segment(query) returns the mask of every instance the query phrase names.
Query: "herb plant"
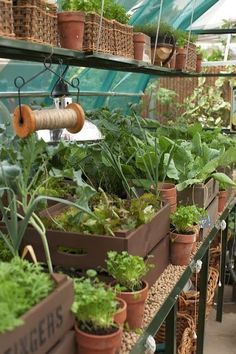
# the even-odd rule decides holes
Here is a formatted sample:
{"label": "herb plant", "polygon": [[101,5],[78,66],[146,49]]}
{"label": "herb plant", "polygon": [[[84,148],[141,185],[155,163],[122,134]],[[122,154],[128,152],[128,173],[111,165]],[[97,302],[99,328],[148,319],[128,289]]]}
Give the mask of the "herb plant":
{"label": "herb plant", "polygon": [[44,219],[44,222],[48,227],[57,228],[68,231],[102,235],[110,235],[114,236],[115,231],[126,230],[132,230],[138,227],[139,225],[147,223],[153,218],[159,207],[159,203],[155,195],[147,193],[136,199],[126,200],[121,199],[116,196],[106,194],[103,190],[90,200],[90,205],[91,209],[94,214],[94,218],[90,215],[83,214],[75,208],[70,208],[55,216],[50,219]]}
{"label": "herb plant", "polygon": [[204,209],[196,207],[195,205],[192,205],[188,206],[179,206],[175,212],[170,215],[171,224],[174,226],[174,232],[176,232],[180,234],[193,233],[194,225],[199,224],[199,223],[202,218],[203,217],[207,215],[206,211]]}
{"label": "herb plant", "polygon": [[0,262],[0,281],[1,285],[0,290],[0,333],[4,333],[24,323],[20,318],[24,313],[48,295],[54,288],[54,283],[48,274],[44,273],[39,265],[32,264],[17,257],[14,257],[10,263]]}
{"label": "herb plant", "polygon": [[[63,0],[62,5],[62,9],[65,11],[78,11],[80,10],[85,12],[89,12],[93,11],[99,14],[101,14],[101,1],[99,0]],[[128,23],[129,17],[126,13],[125,9],[123,7],[112,0],[105,0],[104,9],[104,17],[108,19],[114,19],[122,23]]]}
{"label": "herb plant", "polygon": [[137,291],[142,289],[142,279],[149,271],[153,266],[146,261],[141,257],[128,254],[128,252],[124,251],[120,254],[115,251],[109,251],[107,254],[107,259],[106,261],[108,273],[114,278],[119,286],[126,291]]}
{"label": "herb plant", "polygon": [[105,332],[115,326],[113,321],[114,315],[117,309],[117,304],[116,297],[115,293],[112,288],[106,287],[102,283],[97,280],[90,277],[90,278],[75,279],[74,283],[75,295],[75,300],[72,306],[72,312],[74,313],[79,326],[83,331],[96,334],[97,333]]}

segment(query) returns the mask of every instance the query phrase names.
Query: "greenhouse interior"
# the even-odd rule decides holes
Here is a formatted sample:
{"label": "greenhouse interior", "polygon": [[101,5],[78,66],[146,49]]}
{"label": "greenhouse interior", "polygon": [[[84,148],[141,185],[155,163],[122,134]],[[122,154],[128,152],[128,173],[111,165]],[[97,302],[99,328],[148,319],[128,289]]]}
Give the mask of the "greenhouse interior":
{"label": "greenhouse interior", "polygon": [[236,78],[236,1],[231,0],[0,0],[0,285],[0,354],[236,354]]}

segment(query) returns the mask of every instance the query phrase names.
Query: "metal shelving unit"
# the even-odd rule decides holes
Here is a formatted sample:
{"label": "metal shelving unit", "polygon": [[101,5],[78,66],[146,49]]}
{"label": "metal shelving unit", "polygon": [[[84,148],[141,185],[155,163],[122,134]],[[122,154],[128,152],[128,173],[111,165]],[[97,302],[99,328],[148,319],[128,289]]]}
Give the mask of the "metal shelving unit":
{"label": "metal shelving unit", "polygon": [[[86,53],[75,51],[17,40],[0,37],[0,57],[5,58],[24,61],[45,62],[45,61],[57,64],[67,64],[72,66],[89,67],[112,70],[123,71],[160,76],[179,77],[216,76],[236,76],[236,72],[232,74],[226,73],[219,74],[193,73],[174,71],[167,68],[155,66],[139,61],[98,53]],[[166,329],[168,337],[165,354],[176,354],[176,337],[175,333],[176,317],[176,300],[181,291],[194,271],[197,260],[202,260],[203,264],[201,272],[200,289],[200,298],[198,324],[197,349],[197,354],[203,354],[206,300],[208,272],[209,250],[212,241],[215,237],[220,228],[220,221],[227,220],[230,213],[236,210],[236,197],[229,204],[218,220],[213,228],[203,242],[192,261],[186,269],[165,301],[137,342],[131,352],[133,354],[144,354],[146,350],[146,342],[149,335],[154,336],[160,327],[164,320],[166,320]],[[222,318],[223,298],[224,286],[227,238],[227,227],[223,232],[222,245],[221,278],[221,286],[218,291],[217,314],[217,320],[221,322]]]}
{"label": "metal shelving unit", "polygon": [[40,62],[49,61],[55,64],[63,63],[71,66],[90,67],[100,69],[121,71],[169,77],[201,77],[230,76],[236,76],[236,73],[194,73],[178,71],[163,67],[152,65],[141,61],[100,53],[87,53],[56,47],[52,47],[48,45],[37,44],[32,42],[18,40],[0,37],[0,57],[16,60]]}

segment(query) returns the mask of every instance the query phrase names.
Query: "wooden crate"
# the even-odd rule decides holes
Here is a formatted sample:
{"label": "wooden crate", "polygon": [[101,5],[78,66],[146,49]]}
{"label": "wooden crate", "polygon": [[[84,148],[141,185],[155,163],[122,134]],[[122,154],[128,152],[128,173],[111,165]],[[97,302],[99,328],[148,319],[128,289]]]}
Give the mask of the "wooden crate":
{"label": "wooden crate", "polygon": [[77,350],[76,349],[76,345],[75,332],[73,331],[69,331],[56,345],[56,346],[52,349],[46,354],[76,354]]}
{"label": "wooden crate", "polygon": [[204,208],[206,209],[219,192],[219,183],[212,178],[210,178],[207,182],[199,184],[194,185],[185,189],[177,194],[177,199],[178,205],[192,205],[194,204],[199,207]]}
{"label": "wooden crate", "polygon": [[72,303],[73,303],[74,293],[72,280],[69,280],[65,275],[55,274],[54,277],[57,285],[56,289],[38,304],[24,314],[22,317],[24,324],[12,330],[0,335],[0,354],[13,353],[23,353],[46,354],[73,326],[74,322],[74,318],[70,310]]}
{"label": "wooden crate", "polygon": [[[108,251],[113,250],[119,252],[126,251],[131,254],[146,257],[167,234],[169,231],[169,222],[170,208],[168,203],[156,215],[149,223],[140,226],[136,229],[132,231],[123,231],[117,232],[115,236],[95,235],[90,235],[54,230],[47,230],[47,239],[53,264],[67,268],[74,268],[80,270],[85,270],[91,268],[96,268],[99,266],[105,267],[105,261]],[[27,244],[33,245],[38,261],[45,262],[45,256],[43,246],[40,238],[37,232],[33,228],[28,228],[23,239],[22,248]],[[60,204],[47,209],[46,214],[52,216],[58,214],[59,210],[66,207]],[[78,250],[80,254],[74,254],[62,251],[62,247],[70,248],[74,250]]]}

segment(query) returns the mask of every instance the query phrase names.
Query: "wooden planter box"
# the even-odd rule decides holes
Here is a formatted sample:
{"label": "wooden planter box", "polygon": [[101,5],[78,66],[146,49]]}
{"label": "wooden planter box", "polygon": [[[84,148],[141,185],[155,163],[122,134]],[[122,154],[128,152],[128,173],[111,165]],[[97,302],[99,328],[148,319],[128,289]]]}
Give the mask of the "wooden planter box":
{"label": "wooden planter box", "polygon": [[150,260],[150,264],[154,264],[154,268],[152,268],[144,278],[149,284],[149,286],[152,286],[170,263],[169,254],[170,256],[169,247],[169,234],[167,234],[154,248],[154,249],[150,251],[149,255],[151,255]]}
{"label": "wooden planter box", "polygon": [[76,354],[76,347],[75,332],[73,331],[69,331],[57,344],[54,348],[47,353],[48,354]]}
{"label": "wooden planter box", "polygon": [[184,190],[180,192],[178,192],[177,197],[178,205],[190,205],[194,204],[199,207],[206,209],[219,192],[219,183],[212,178],[211,178],[204,184],[197,184],[187,188]]}
{"label": "wooden planter box", "polygon": [[[12,330],[0,335],[0,354],[46,354],[73,326],[74,318],[70,310],[73,300],[74,293],[72,280],[70,280],[64,275],[56,274],[53,276],[57,285],[54,291],[38,304],[24,314],[22,317],[24,324]],[[64,351],[64,353],[72,354],[71,353]],[[56,352],[54,353],[58,354],[61,352]]]}
{"label": "wooden planter box", "polygon": [[[74,268],[78,270],[85,270],[91,268],[95,268],[99,266],[106,266],[105,261],[108,251],[113,250],[119,252],[126,251],[134,255],[138,255],[143,257],[147,256],[150,252],[166,235],[169,231],[169,219],[170,209],[169,204],[161,209],[151,221],[147,224],[142,225],[133,231],[121,231],[117,233],[115,237],[111,236],[82,234],[55,230],[47,230],[47,238],[53,264],[58,266],[62,266],[66,268]],[[23,247],[27,244],[31,244],[35,251],[38,260],[45,262],[45,256],[41,240],[37,232],[33,228],[28,228],[23,240]],[[46,210],[48,215],[55,215],[64,205],[59,204]],[[77,250],[79,250],[80,254],[72,254],[61,251],[61,247],[71,248]]]}

